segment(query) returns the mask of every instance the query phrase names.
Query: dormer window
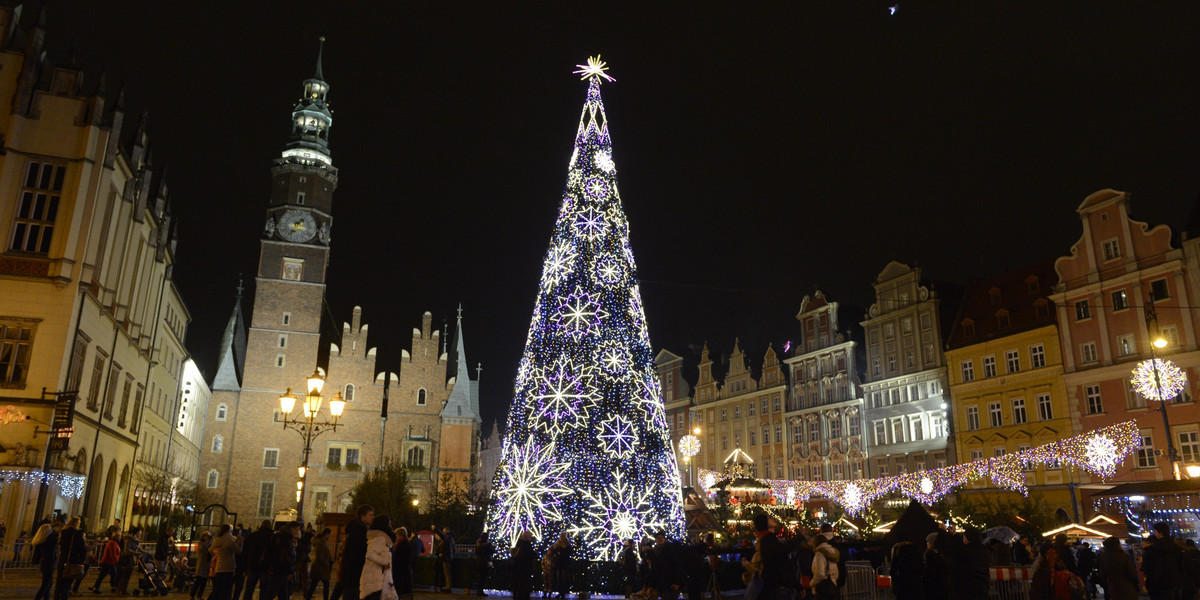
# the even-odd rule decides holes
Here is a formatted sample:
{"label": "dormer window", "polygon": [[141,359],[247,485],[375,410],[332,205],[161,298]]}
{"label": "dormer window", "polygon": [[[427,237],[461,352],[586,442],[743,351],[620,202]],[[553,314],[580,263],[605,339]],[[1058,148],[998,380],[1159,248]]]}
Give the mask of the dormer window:
{"label": "dormer window", "polygon": [[1031,276],[1026,280],[1027,286],[1027,290],[1030,292],[1037,292],[1039,289],[1039,279],[1035,276]]}
{"label": "dormer window", "polygon": [[992,304],[998,304],[1002,301],[1002,297],[1001,292],[998,287],[994,287],[989,290],[989,298]]}
{"label": "dormer window", "polygon": [[1001,310],[996,313],[997,322],[999,329],[1007,329],[1010,325],[1010,319],[1009,312],[1005,310]]}
{"label": "dormer window", "polygon": [[962,328],[964,337],[973,337],[975,334],[974,322],[970,319],[962,321]]}

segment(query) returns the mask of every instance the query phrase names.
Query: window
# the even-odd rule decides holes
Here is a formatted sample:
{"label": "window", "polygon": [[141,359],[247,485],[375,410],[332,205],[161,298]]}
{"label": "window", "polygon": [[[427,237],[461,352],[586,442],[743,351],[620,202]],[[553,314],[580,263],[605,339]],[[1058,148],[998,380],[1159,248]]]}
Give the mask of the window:
{"label": "window", "polygon": [[1117,239],[1113,239],[1105,240],[1102,244],[1102,248],[1104,260],[1107,261],[1114,260],[1120,257],[1119,243]]}
{"label": "window", "polygon": [[981,449],[971,449],[971,461],[978,461],[983,459],[983,453]]}
{"label": "window", "polygon": [[984,357],[983,356],[984,376],[985,378],[996,377],[997,372],[995,355],[989,355]]}
{"label": "window", "polygon": [[33,335],[32,323],[0,323],[0,385],[11,387],[23,385],[26,379],[30,358]]}
{"label": "window", "polygon": [[734,443],[736,447],[740,447],[742,439],[742,434],[739,432],[735,432],[734,435]]}
{"label": "window", "polygon": [[272,517],[275,486],[274,482],[260,482],[260,492],[257,512],[258,516],[267,517]]}
{"label": "window", "polygon": [[902,332],[906,334],[912,332],[912,322],[911,318],[906,318],[901,321],[901,328]]}
{"label": "window", "polygon": [[287,335],[278,335],[278,348],[287,348]]}
{"label": "window", "polygon": [[764,425],[762,428],[762,439],[764,444],[770,443],[770,431],[769,426]]}
{"label": "window", "polygon": [[306,196],[304,192],[297,192],[296,197],[296,204],[301,205],[305,204],[305,200]]}
{"label": "window", "polygon": [[1099,385],[1090,385],[1085,388],[1086,409],[1088,414],[1098,414],[1103,413],[1103,406]]}
{"label": "window", "polygon": [[887,357],[888,361],[888,369],[890,373],[896,370],[896,358],[894,355],[890,355]]}
{"label": "window", "polygon": [[880,375],[880,363],[878,359],[873,359],[872,370],[873,375],[876,376]]}
{"label": "window", "polygon": [[974,381],[974,369],[973,360],[965,360],[960,363],[961,368],[962,380],[965,383]]}
{"label": "window", "polygon": [[856,436],[860,435],[860,425],[859,416],[855,415],[848,418],[849,424],[849,436]]}
{"label": "window", "polygon": [[877,445],[883,445],[887,444],[886,433],[886,426],[884,421],[874,421],[874,436],[875,438],[874,443]]}
{"label": "window", "polygon": [[219,404],[217,408],[215,420],[218,421],[226,421],[227,417],[228,408],[226,404]]}
{"label": "window", "polygon": [[920,416],[912,417],[912,439],[915,441],[920,441],[924,439],[924,429],[923,422]]}
{"label": "window", "polygon": [[211,489],[218,487],[219,475],[217,470],[213,469],[207,473],[206,482],[206,487]]}
{"label": "window", "polygon": [[9,249],[15,251],[42,254],[47,254],[50,249],[65,172],[64,166],[41,163],[31,161],[28,166],[24,184],[20,192],[18,209],[13,234]]}
{"label": "window", "polygon": [[1023,424],[1027,422],[1027,418],[1026,407],[1024,398],[1014,398],[1012,400],[1013,418],[1014,424]]}
{"label": "window", "polygon": [[998,311],[996,314],[997,324],[1000,329],[1007,329],[1010,325],[1010,317],[1008,311]]}
{"label": "window", "polygon": [[979,412],[977,406],[969,406],[967,409],[967,430],[977,430],[980,428],[979,421]]}
{"label": "window", "polygon": [[327,464],[332,465],[334,464],[341,465],[342,461],[343,449],[341,446],[332,446],[328,448],[327,459]]}
{"label": "window", "polygon": [[407,454],[406,461],[408,467],[425,467],[425,453],[423,448],[418,447],[414,447],[409,449]]}
{"label": "window", "polygon": [[1036,398],[1039,416],[1039,420],[1049,420],[1053,419],[1053,411],[1051,401],[1051,396],[1048,394],[1039,394]]}
{"label": "window", "polygon": [[1030,347],[1030,355],[1032,368],[1038,368],[1045,367],[1046,362],[1044,345],[1039,343]]}
{"label": "window", "polygon": [[285,365],[285,355],[281,354],[279,354],[276,358],[276,366],[279,367],[284,367]]}
{"label": "window", "polygon": [[1111,293],[1111,302],[1113,311],[1120,311],[1128,308],[1127,294],[1125,290],[1119,290]]}
{"label": "window", "polygon": [[942,418],[935,415],[931,417],[931,429],[930,434],[931,438],[944,437]]}
{"label": "window", "polygon": [[1133,409],[1146,408],[1146,399],[1135,391],[1131,383],[1128,379],[1123,379],[1124,387],[1128,409]]}
{"label": "window", "polygon": [[1098,360],[1095,342],[1085,342],[1080,345],[1080,354],[1082,363],[1093,363]]}
{"label": "window", "polygon": [[67,390],[80,391],[80,385],[86,360],[87,347],[90,342],[90,338],[83,332],[79,331],[76,335],[75,341],[73,345],[72,354],[70,361],[70,369],[65,388]]}
{"label": "window", "polygon": [[1152,468],[1156,466],[1156,461],[1152,435],[1147,431],[1142,431],[1140,435],[1140,443],[1138,451],[1138,468]]}
{"label": "window", "polygon": [[1118,335],[1116,343],[1118,356],[1123,357],[1134,355],[1136,351],[1134,340],[1132,334],[1126,334],[1124,335]]}
{"label": "window", "polygon": [[813,421],[809,423],[809,442],[816,442],[820,440],[820,425],[818,421]]}
{"label": "window", "polygon": [[91,381],[88,391],[88,401],[87,406],[89,410],[95,411],[99,409],[99,402],[102,394],[101,387],[107,359],[107,355],[104,351],[97,348],[97,354],[94,360]]}
{"label": "window", "polygon": [[211,452],[218,453],[222,452],[223,446],[223,436],[218,434],[213,437],[211,445]]}
{"label": "window", "polygon": [[799,444],[803,442],[803,430],[801,425],[794,424],[792,428],[793,440],[792,444]]}
{"label": "window", "polygon": [[262,468],[278,468],[278,460],[279,450],[276,448],[265,448],[264,451]]}
{"label": "window", "polygon": [[773,411],[777,412],[781,411],[781,399],[778,395],[773,398]]}
{"label": "window", "polygon": [[890,323],[884,324],[884,335],[885,339],[890,339],[894,338],[895,333],[894,332],[894,324]]}
{"label": "window", "polygon": [[348,402],[354,400],[355,390],[355,386],[352,384],[346,384],[344,388],[343,395],[343,400]]}
{"label": "window", "polygon": [[733,418],[736,419],[740,419],[741,417],[741,407],[739,406],[735,406],[733,410]]}
{"label": "window", "polygon": [[757,406],[756,402],[751,401],[747,407],[747,416],[755,416],[756,412],[756,408]]}
{"label": "window", "polygon": [[1150,285],[1152,298],[1156,301],[1170,298],[1169,290],[1167,280],[1164,278],[1152,281]]}
{"label": "window", "polygon": [[996,447],[998,448],[994,448],[994,456],[998,458],[1001,457],[1005,456],[1006,452],[1006,449],[1002,447]]}
{"label": "window", "polygon": [[727,409],[722,408],[720,411],[720,421],[724,422],[728,420],[727,417]]}
{"label": "window", "polygon": [[756,441],[757,437],[756,433],[752,430],[749,434],[749,445],[752,446],[756,445]]}
{"label": "window", "polygon": [[965,320],[962,324],[962,328],[964,337],[973,337],[975,333],[974,323],[970,320]]}
{"label": "window", "polygon": [[1194,463],[1200,461],[1200,435],[1195,431],[1189,432],[1179,432],[1177,436],[1179,443],[1180,455],[1184,463]]}
{"label": "window", "polygon": [[118,420],[118,426],[124,427],[126,423],[126,418],[128,413],[129,403],[133,388],[133,378],[131,374],[127,374],[122,388],[121,405]]}
{"label": "window", "polygon": [[1008,374],[1017,373],[1020,371],[1020,359],[1018,350],[1013,349],[1005,352],[1006,366]]}
{"label": "window", "polygon": [[1076,316],[1077,320],[1085,320],[1091,318],[1089,304],[1087,300],[1082,300],[1075,303]]}
{"label": "window", "polygon": [[290,325],[291,313],[289,312],[284,312],[282,315],[282,325],[286,326]]}
{"label": "window", "polygon": [[915,365],[914,357],[914,353],[912,349],[905,349],[905,361],[906,367],[911,367]]}
{"label": "window", "polygon": [[140,428],[141,412],[143,404],[145,389],[141,384],[138,384],[136,389],[133,406],[133,414],[130,423],[130,432],[137,434]]}
{"label": "window", "polygon": [[901,443],[906,441],[904,432],[905,428],[903,420],[899,419],[895,419],[892,423],[892,443]]}
{"label": "window", "polygon": [[783,443],[783,430],[781,426],[775,426],[775,443]]}
{"label": "window", "polygon": [[345,465],[359,465],[360,448],[355,447],[347,447],[345,451]]}
{"label": "window", "polygon": [[427,393],[426,389],[422,388],[418,390],[417,403],[418,406],[422,406],[426,405],[427,401]]}
{"label": "window", "polygon": [[1001,406],[999,402],[989,403],[989,407],[990,427],[999,427],[1003,426],[1002,417]]}
{"label": "window", "polygon": [[721,449],[723,450],[727,450],[728,448],[728,442],[727,435],[722,435],[721,438]]}
{"label": "window", "polygon": [[842,437],[842,424],[840,418],[832,418],[829,423],[829,438],[838,438]]}
{"label": "window", "polygon": [[767,408],[767,400],[763,398],[761,406],[761,413],[765,415],[768,411]]}
{"label": "window", "polygon": [[1178,327],[1175,325],[1170,325],[1168,326],[1161,326],[1159,330],[1161,336],[1165,338],[1171,347],[1178,347],[1180,342],[1179,343]]}

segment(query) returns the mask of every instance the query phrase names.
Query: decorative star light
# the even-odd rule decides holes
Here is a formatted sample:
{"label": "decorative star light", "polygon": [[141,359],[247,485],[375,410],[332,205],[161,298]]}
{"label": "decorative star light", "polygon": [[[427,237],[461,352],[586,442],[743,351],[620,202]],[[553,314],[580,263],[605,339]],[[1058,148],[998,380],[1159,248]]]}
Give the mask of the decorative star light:
{"label": "decorative star light", "polygon": [[630,374],[629,365],[630,357],[628,351],[617,342],[606,342],[599,350],[599,361],[601,370],[613,378],[620,379]]}
{"label": "decorative star light", "polygon": [[572,492],[561,483],[562,474],[570,467],[570,463],[557,461],[558,456],[553,443],[543,448],[539,446],[533,436],[529,436],[522,445],[508,446],[508,455],[499,466],[499,484],[496,489],[498,507],[502,510],[499,526],[500,537],[515,545],[517,539],[523,530],[530,530],[537,540],[541,538],[542,523],[562,518],[559,510],[560,498]]}
{"label": "decorative star light", "polygon": [[607,228],[607,223],[605,222],[604,215],[591,208],[581,211],[573,224],[580,237],[593,240],[603,237]]}
{"label": "decorative star light", "polygon": [[594,78],[600,81],[615,81],[615,79],[604,72],[610,69],[602,59],[599,54],[594,57],[588,57],[586,65],[582,64],[575,65],[580,69],[571,73],[581,75],[581,80],[586,80]]}
{"label": "decorative star light", "polygon": [[585,380],[585,374],[590,374],[590,368],[578,368],[564,357],[559,359],[551,366],[534,375],[535,383],[537,389],[533,397],[536,408],[535,416],[543,428],[552,435],[560,433],[567,428],[579,427],[585,424],[588,413],[588,406],[594,394]]}
{"label": "decorative star light", "polygon": [[1086,448],[1086,459],[1092,470],[1110,476],[1114,475],[1119,456],[1117,446],[1113,440],[1103,435],[1094,435],[1088,440]]}
{"label": "decorative star light", "polygon": [[632,424],[619,415],[615,415],[602,423],[601,432],[597,437],[604,443],[606,452],[610,455],[619,458],[624,458],[632,454],[637,437]]}
{"label": "decorative star light", "polygon": [[932,480],[928,477],[923,477],[920,481],[920,490],[922,494],[929,495],[933,493],[934,487]]}
{"label": "decorative star light", "polygon": [[568,241],[563,241],[551,247],[544,263],[543,282],[545,286],[553,286],[563,281],[574,270],[574,262],[577,256],[574,246]]}
{"label": "decorative star light", "polygon": [[612,525],[614,534],[621,539],[632,539],[637,532],[637,520],[634,515],[626,511],[619,511],[613,516]]}
{"label": "decorative star light", "polygon": [[[622,543],[627,539],[647,537],[655,530],[668,528],[665,520],[653,503],[657,490],[649,487],[639,487],[631,485],[626,474],[619,470],[614,472],[612,484],[600,492],[585,491],[580,494],[589,504],[584,513],[584,521],[568,529],[569,535],[582,537],[584,545],[589,549],[591,554],[603,560],[613,560],[620,552]],[[622,521],[621,532],[629,535],[619,535],[615,522],[619,517]],[[673,493],[679,494],[677,487]]]}
{"label": "decorative star light", "polygon": [[[1134,390],[1143,397],[1150,400],[1162,401],[1174,398],[1183,390],[1186,384],[1186,375],[1173,361],[1162,359],[1140,361],[1133,372],[1130,380]],[[1157,367],[1157,381],[1154,375]]]}
{"label": "decorative star light", "polygon": [[863,508],[864,499],[862,489],[855,483],[851,483],[846,485],[843,497],[843,502],[846,510],[852,514],[855,514]]}
{"label": "decorative star light", "polygon": [[598,261],[596,266],[597,276],[603,283],[610,284],[618,284],[623,278],[624,270],[618,260],[610,256],[606,256]]}
{"label": "decorative star light", "polygon": [[615,169],[615,164],[609,151],[601,151],[595,155],[594,159],[596,166],[604,172],[610,173]]}
{"label": "decorative star light", "polygon": [[596,178],[592,178],[588,180],[586,188],[587,194],[594,199],[600,199],[607,195],[608,190],[608,186],[602,179]]}
{"label": "decorative star light", "polygon": [[578,338],[591,333],[593,329],[599,326],[601,319],[607,315],[590,294],[581,291],[577,288],[575,292],[560,300],[561,304],[552,318],[568,336]]}
{"label": "decorative star light", "polygon": [[696,435],[688,434],[680,438],[679,443],[679,450],[682,455],[688,457],[696,456],[700,452],[701,446],[701,441]]}

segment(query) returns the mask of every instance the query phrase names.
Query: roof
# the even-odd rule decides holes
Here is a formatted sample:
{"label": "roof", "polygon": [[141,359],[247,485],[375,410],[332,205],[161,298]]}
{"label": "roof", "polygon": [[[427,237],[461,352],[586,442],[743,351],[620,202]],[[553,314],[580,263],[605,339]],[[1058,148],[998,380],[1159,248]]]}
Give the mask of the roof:
{"label": "roof", "polygon": [[[950,329],[947,338],[947,348],[954,349],[1057,323],[1055,313],[1048,297],[1058,279],[1054,266],[1056,258],[1050,258],[1031,265],[991,277],[975,281],[969,286],[956,318],[945,326]],[[1040,303],[1044,307],[1040,313],[1037,307]],[[962,327],[969,322],[973,327]]]}
{"label": "roof", "polygon": [[1184,479],[1180,480],[1168,479],[1170,480],[1135,482],[1117,485],[1109,489],[1096,493],[1092,497],[1126,497],[1138,495],[1165,495],[1188,494],[1200,494],[1200,484],[1194,480]]}
{"label": "roof", "polygon": [[226,326],[219,349],[218,362],[218,369],[213,379],[211,387],[212,391],[223,390],[240,390],[241,379],[243,372],[246,348],[246,330],[241,311],[242,287],[239,281],[235,305]]}
{"label": "roof", "polygon": [[481,421],[478,406],[478,395],[470,378],[468,364],[465,353],[462,329],[461,306],[457,317],[455,361],[457,363],[455,383],[450,395],[441,413],[441,417],[462,417],[471,418],[476,421]]}

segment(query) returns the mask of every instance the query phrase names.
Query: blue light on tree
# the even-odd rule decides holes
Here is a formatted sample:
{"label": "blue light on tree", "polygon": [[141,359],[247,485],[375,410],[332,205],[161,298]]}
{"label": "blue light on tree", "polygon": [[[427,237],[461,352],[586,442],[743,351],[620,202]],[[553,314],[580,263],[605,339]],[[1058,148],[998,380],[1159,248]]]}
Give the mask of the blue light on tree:
{"label": "blue light on tree", "polygon": [[601,81],[613,81],[597,56],[577,71],[588,84],[588,96],[583,108],[556,224],[546,256],[525,350],[519,366],[499,469],[493,482],[494,503],[488,517],[489,529],[502,548],[511,547],[523,530],[530,530],[542,551],[564,533],[583,542],[577,551],[581,558],[614,559],[625,540],[651,536],[658,529],[680,538],[684,529],[678,467],[673,453],[629,241],[628,223],[620,203],[612,147],[600,92]]}

